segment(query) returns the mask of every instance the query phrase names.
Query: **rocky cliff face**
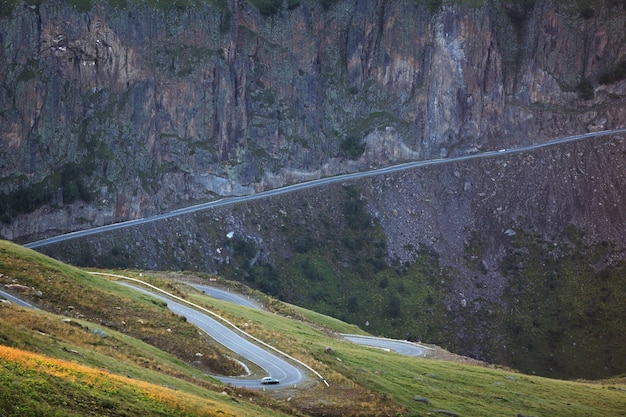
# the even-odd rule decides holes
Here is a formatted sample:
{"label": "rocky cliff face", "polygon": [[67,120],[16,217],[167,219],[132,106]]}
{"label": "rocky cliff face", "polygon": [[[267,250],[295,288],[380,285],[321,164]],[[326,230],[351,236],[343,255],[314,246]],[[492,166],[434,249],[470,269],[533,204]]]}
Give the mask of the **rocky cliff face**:
{"label": "rocky cliff face", "polygon": [[[370,1],[290,2],[266,17],[245,0],[159,9],[128,2],[123,9],[103,0],[78,7],[66,2],[48,1],[3,8],[1,36],[3,44],[0,67],[2,134],[2,192],[17,201],[23,193],[38,196],[36,203],[8,210],[1,234],[9,239],[26,239],[156,213],[194,201],[249,192],[290,182],[408,158],[417,159],[538,141],[597,128],[621,126],[626,118],[623,104],[624,82],[598,85],[599,77],[619,64],[625,56],[624,5],[609,1],[586,9],[568,2],[503,2],[486,6],[443,5],[435,11],[415,1]],[[357,162],[350,146],[367,137],[367,151]],[[384,150],[387,127],[396,130],[398,148]],[[74,175],[61,175],[71,165]],[[578,85],[587,87],[584,98]]]}
{"label": "rocky cliff face", "polygon": [[[626,5],[621,1],[586,2],[544,1],[447,3],[412,1],[290,1],[275,9],[258,11],[253,1],[229,0],[160,8],[130,2],[93,1],[89,4],[54,1],[26,3],[0,9],[0,116],[1,236],[19,241],[155,214],[199,201],[254,192],[294,182],[408,160],[445,157],[518,146],[589,131],[626,127]],[[594,254],[592,272],[612,277],[621,267],[624,246],[624,143],[617,137],[523,155],[368,180],[360,185],[357,203],[344,204],[339,190],[301,196],[290,202],[309,201],[293,213],[280,203],[196,216],[152,226],[140,233],[83,241],[76,246],[45,250],[75,262],[169,269],[174,268],[232,272],[238,256],[245,253],[246,275],[260,264],[278,273],[281,262],[290,262],[314,243],[325,246],[321,230],[354,230],[354,224],[341,216],[323,217],[343,206],[364,206],[383,236],[367,230],[378,241],[367,261],[417,265],[426,253],[433,254],[452,280],[441,279],[445,310],[450,317],[444,336],[450,346],[479,357],[512,363],[523,354],[509,347],[530,331],[556,334],[546,343],[553,354],[567,325],[533,319],[539,301],[527,299],[533,291],[518,276],[536,274],[537,284],[550,281],[537,265]],[[626,368],[603,353],[596,364],[612,373]],[[623,289],[606,284],[596,289],[613,294],[602,303],[618,299]],[[295,216],[302,235],[294,239],[284,213]],[[593,308],[580,307],[584,320],[597,320]],[[540,246],[551,256],[539,259],[530,255]],[[398,336],[406,327],[391,330],[382,321],[378,328]],[[337,261],[337,270],[350,269],[345,257]],[[223,236],[232,231],[242,239],[234,243]],[[293,290],[276,293],[296,302]],[[559,375],[581,375],[570,368]],[[535,306],[524,310],[516,302]]]}

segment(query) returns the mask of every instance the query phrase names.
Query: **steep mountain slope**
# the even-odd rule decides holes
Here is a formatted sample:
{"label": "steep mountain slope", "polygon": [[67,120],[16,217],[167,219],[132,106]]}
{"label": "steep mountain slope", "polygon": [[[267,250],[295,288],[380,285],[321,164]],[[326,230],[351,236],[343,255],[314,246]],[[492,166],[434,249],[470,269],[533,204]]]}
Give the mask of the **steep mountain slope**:
{"label": "steep mountain slope", "polygon": [[467,355],[555,377],[599,377],[623,372],[623,321],[626,295],[623,210],[626,184],[617,173],[624,171],[625,141],[620,138],[607,138],[503,157],[452,163],[305,191],[261,201],[187,215],[91,237],[72,240],[38,249],[76,264],[146,268],[215,271],[247,283],[283,299],[349,321],[378,334],[428,341]]}
{"label": "steep mountain slope", "polygon": [[[626,7],[623,2],[552,1],[482,2],[304,0],[300,1],[224,1],[153,3],[91,1],[6,3],[1,10],[0,113],[1,236],[19,242],[116,221],[146,216],[195,202],[275,187],[283,184],[405,160],[456,155],[512,147],[581,132],[625,126]],[[395,337],[421,338],[479,358],[557,377],[599,377],[626,372],[623,355],[624,329],[625,168],[623,136],[615,136],[519,155],[448,165],[300,193],[263,202],[184,217],[153,225],[42,249],[55,257],[81,265],[218,271],[283,298]]]}
{"label": "steep mountain slope", "polygon": [[[360,346],[341,339],[337,332],[353,332],[354,327],[322,315],[288,305],[233,283],[233,290],[243,290],[256,297],[269,311],[245,308],[201,295],[180,280],[201,280],[203,275],[190,273],[142,272],[124,272],[167,288],[183,297],[220,313],[251,333],[284,349],[323,372],[331,387],[320,384],[264,393],[219,385],[206,376],[199,374],[195,361],[181,360],[144,342],[160,336],[160,329],[170,324],[171,314],[165,306],[157,306],[146,297],[106,280],[5,241],[0,241],[0,281],[11,284],[3,288],[52,311],[36,310],[0,302],[0,379],[3,388],[0,397],[0,413],[9,416],[103,415],[260,416],[268,415],[355,416],[454,414],[468,416],[493,415],[538,415],[548,412],[551,416],[622,415],[625,403],[623,378],[593,383],[561,381],[526,375],[499,368],[405,356]],[[121,317],[147,317],[148,310],[156,311],[154,323],[144,323],[148,333],[141,340],[134,338],[125,328],[88,319],[108,314],[112,294],[128,300],[117,313]],[[90,317],[79,317],[83,307],[78,303],[74,309],[66,309],[69,295],[58,297],[55,291],[64,287],[89,297]],[[170,335],[174,343],[186,346],[198,344],[197,332],[182,332],[175,326]]]}

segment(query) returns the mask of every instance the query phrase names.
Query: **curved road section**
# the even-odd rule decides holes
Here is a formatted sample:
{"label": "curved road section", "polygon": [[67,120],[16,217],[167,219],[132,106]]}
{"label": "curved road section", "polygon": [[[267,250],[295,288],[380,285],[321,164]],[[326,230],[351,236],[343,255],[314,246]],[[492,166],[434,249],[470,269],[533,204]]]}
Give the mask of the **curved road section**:
{"label": "curved road section", "polygon": [[[163,301],[167,303],[168,308],[175,314],[182,316],[219,343],[262,368],[270,376],[279,380],[281,384],[265,386],[269,389],[279,389],[285,387],[290,387],[302,382],[308,377],[305,371],[273,353],[257,345],[238,333],[216,320],[201,312],[163,296],[125,282],[117,281],[115,282]],[[226,384],[249,388],[259,388],[263,386],[258,379],[227,377],[212,375],[217,379]],[[0,290],[0,297],[14,303],[28,308],[37,309],[36,307],[19,298]],[[245,298],[240,297],[243,301]]]}
{"label": "curved road section", "polygon": [[[166,297],[128,283],[118,281],[118,283],[166,302],[169,309],[174,313],[184,317],[216,341],[232,351],[238,354],[262,368],[272,377],[280,381],[280,385],[271,385],[274,389],[286,386],[292,386],[302,382],[307,378],[304,371],[273,353],[266,350],[252,342],[245,337],[205,314],[190,307],[172,300]],[[254,380],[232,377],[213,376],[223,382],[235,386],[241,386],[249,388],[261,387],[260,380]]]}
{"label": "curved road section", "polygon": [[347,334],[342,335],[345,339],[354,343],[397,353],[406,356],[423,357],[427,356],[427,350],[431,350],[431,349],[412,342],[394,339],[367,336],[363,336]]}
{"label": "curved road section", "polygon": [[189,284],[194,288],[214,298],[236,304],[246,307],[256,309],[260,309],[259,304],[247,298],[240,294],[215,288],[210,286],[198,284]]}
{"label": "curved road section", "polygon": [[71,239],[156,221],[181,215],[223,206],[265,198],[333,183],[365,178],[422,167],[469,160],[528,152],[538,149],[595,137],[626,133],[626,128],[575,135],[546,142],[518,148],[504,149],[449,158],[425,160],[404,163],[373,170],[340,175],[304,182],[245,196],[221,199],[179,209],[166,213],[150,217],[115,223],[60,235],[29,243],[24,246],[30,249]]}
{"label": "curved road section", "polygon": [[[345,339],[353,343],[394,352],[405,356],[424,357],[428,356],[428,351],[433,349],[412,342],[394,339],[369,336],[365,336],[348,334],[341,334]],[[258,305],[253,303],[245,297],[239,294],[218,289],[211,286],[196,284],[189,284],[198,290],[203,292],[211,297],[231,302],[252,308],[260,308]]]}

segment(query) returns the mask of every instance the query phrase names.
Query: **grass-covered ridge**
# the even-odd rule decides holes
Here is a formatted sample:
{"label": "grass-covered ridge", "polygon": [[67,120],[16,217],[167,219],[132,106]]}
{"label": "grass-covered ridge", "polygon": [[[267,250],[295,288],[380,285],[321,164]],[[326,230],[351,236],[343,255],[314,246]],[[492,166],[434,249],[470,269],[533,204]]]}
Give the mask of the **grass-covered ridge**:
{"label": "grass-covered ridge", "polygon": [[[126,290],[122,287],[103,278],[90,275],[81,270],[15,245],[4,242],[0,246],[0,283],[28,298],[41,309],[75,319],[85,320],[103,328],[123,333],[135,338],[143,340],[160,349],[195,364],[198,369],[203,371],[228,375],[238,375],[243,371],[238,364],[227,357],[220,351],[220,347],[199,338],[183,336],[196,336],[197,332],[195,327],[169,312],[164,303],[155,302],[150,298]],[[172,335],[183,335],[182,340],[173,342]],[[198,360],[193,356],[197,352],[203,352],[202,360]]]}
{"label": "grass-covered ridge", "polygon": [[104,370],[0,345],[0,384],[3,388],[0,397],[0,413],[4,416],[100,415],[117,416],[131,415],[152,416],[226,416],[255,415],[252,410],[243,410],[238,406],[220,401],[216,393],[216,399],[204,398],[170,388],[114,374]]}
{"label": "grass-covered ridge", "polygon": [[[284,303],[236,284],[230,284],[232,289],[246,291],[266,307],[262,310],[248,309],[207,297],[181,281],[206,280],[207,276],[189,273],[155,273],[135,271],[115,271],[120,274],[144,279],[223,315],[242,328],[313,366],[329,380],[330,388],[314,382],[307,389],[290,389],[283,394],[270,395],[226,388],[204,376],[189,363],[131,336],[123,328],[119,331],[91,319],[91,315],[76,319],[76,311],[85,307],[78,303],[66,311],[68,296],[52,295],[53,284],[44,288],[43,281],[57,281],[89,300],[93,316],[111,300],[103,295],[115,291],[118,285],[2,240],[0,244],[0,270],[3,282],[24,285],[19,295],[49,311],[38,311],[0,303],[0,387],[9,387],[0,394],[0,415],[78,415],[209,415],[287,415],[368,416],[387,415],[420,416],[442,410],[464,416],[494,415],[621,416],[626,406],[626,380],[622,378],[599,383],[567,382],[529,376],[502,369],[431,359],[410,358],[352,344],[338,337],[337,332],[356,332],[356,327]],[[129,292],[127,296],[146,303],[137,303],[136,317],[144,317],[149,298]],[[182,346],[198,338],[198,333],[174,332],[173,338]],[[108,334],[104,337],[93,329],[102,329]]]}

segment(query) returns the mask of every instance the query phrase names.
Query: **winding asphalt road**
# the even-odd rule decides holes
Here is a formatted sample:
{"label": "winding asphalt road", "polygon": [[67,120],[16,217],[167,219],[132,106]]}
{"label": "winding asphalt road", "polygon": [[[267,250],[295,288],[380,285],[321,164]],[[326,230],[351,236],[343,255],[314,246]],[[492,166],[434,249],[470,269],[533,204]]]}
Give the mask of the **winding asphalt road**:
{"label": "winding asphalt road", "polygon": [[[168,308],[175,314],[185,317],[187,321],[195,325],[213,339],[227,348],[259,366],[271,376],[279,380],[280,384],[266,387],[276,389],[296,385],[304,381],[307,376],[305,371],[273,353],[261,347],[244,337],[244,336],[205,314],[191,307],[175,301],[161,295],[125,282],[115,281],[120,284],[149,295],[167,303]],[[259,378],[254,380],[244,378],[213,376],[219,380],[230,385],[251,388],[261,387]]]}
{"label": "winding asphalt road", "polygon": [[[427,352],[430,348],[412,342],[401,340],[377,337],[348,334],[341,334],[345,339],[351,342],[362,345],[381,349],[394,352],[406,356],[423,357],[427,356]],[[229,292],[215,288],[211,286],[198,284],[189,284],[193,287],[203,292],[212,297],[242,305],[247,307],[260,309],[258,305],[251,302],[247,298],[240,294]]]}
{"label": "winding asphalt road", "polygon": [[25,244],[24,246],[31,249],[71,239],[123,228],[134,226],[208,209],[261,199],[338,182],[359,179],[398,172],[415,168],[469,160],[507,155],[532,151],[538,149],[591,138],[626,133],[626,128],[575,135],[546,142],[517,148],[503,149],[448,158],[415,161],[367,171],[340,175],[304,182],[245,196],[221,199],[175,210],[162,214],[149,217],[116,223],[68,233]]}
{"label": "winding asphalt road", "polygon": [[[281,384],[263,386],[258,378],[254,379],[244,377],[228,377],[212,375],[217,379],[226,384],[242,387],[251,388],[279,389],[292,387],[304,381],[308,376],[305,370],[247,339],[242,333],[237,332],[202,312],[164,296],[126,282],[115,281],[120,284],[163,301],[167,303],[167,307],[175,314],[185,317],[187,321],[193,324],[217,342],[263,369],[267,374],[279,380]],[[29,303],[0,289],[0,297],[14,303],[29,308],[38,309]],[[241,296],[237,296],[244,302],[250,303]],[[253,308],[259,308],[255,304]]]}

